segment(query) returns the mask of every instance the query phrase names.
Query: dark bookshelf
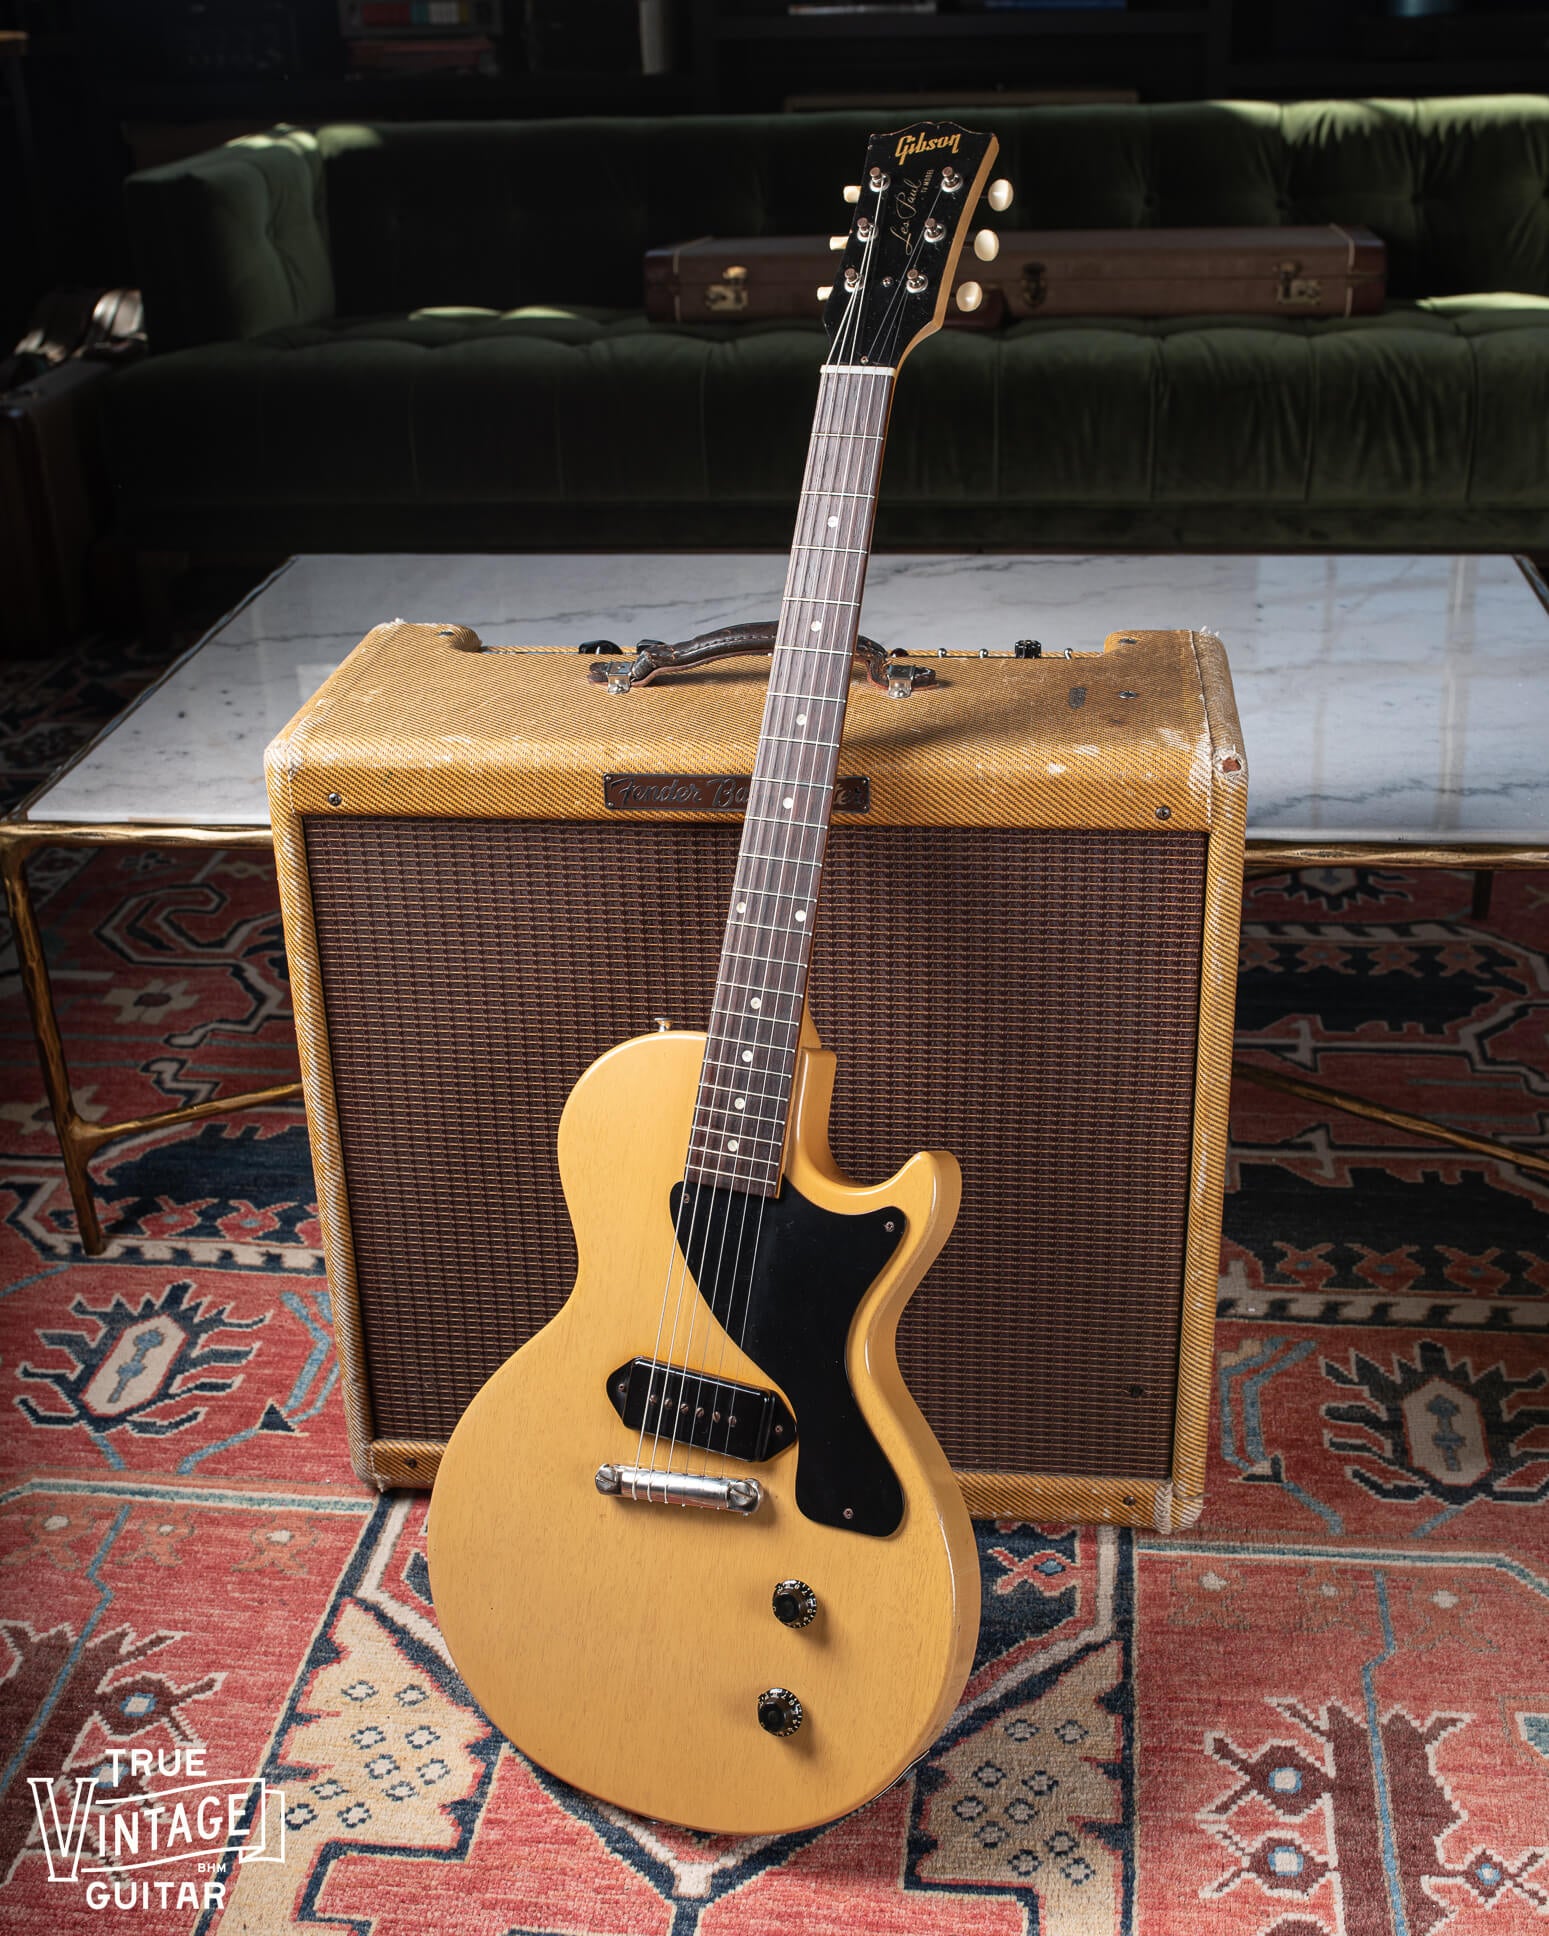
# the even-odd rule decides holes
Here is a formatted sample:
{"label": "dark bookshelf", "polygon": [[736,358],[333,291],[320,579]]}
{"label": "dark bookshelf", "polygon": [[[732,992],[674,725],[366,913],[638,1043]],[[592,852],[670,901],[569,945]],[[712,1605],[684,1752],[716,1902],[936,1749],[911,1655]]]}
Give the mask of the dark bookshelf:
{"label": "dark bookshelf", "polygon": [[995,38],[1051,37],[1104,39],[1117,36],[1203,36],[1211,13],[1207,7],[1177,9],[1125,10],[1062,8],[923,14],[887,13],[834,15],[744,14],[716,17],[710,31],[718,40],[837,40],[916,39],[969,42]]}

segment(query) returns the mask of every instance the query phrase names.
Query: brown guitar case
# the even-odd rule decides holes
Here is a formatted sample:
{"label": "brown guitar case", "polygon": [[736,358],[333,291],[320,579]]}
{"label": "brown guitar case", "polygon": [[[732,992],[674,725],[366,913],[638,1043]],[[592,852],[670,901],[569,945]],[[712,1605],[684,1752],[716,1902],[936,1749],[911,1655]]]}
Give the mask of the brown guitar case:
{"label": "brown guitar case", "polygon": [[[979,328],[1036,316],[1099,316],[1280,315],[1327,317],[1380,312],[1385,299],[1386,245],[1369,229],[1328,224],[1313,227],[1002,231],[997,259],[983,263],[964,251],[958,282],[977,281],[985,296],[974,312],[949,311],[949,320]],[[836,258],[825,237],[703,239],[646,253],[645,304],[648,317],[665,322],[741,322],[818,317],[818,288],[832,282]]]}

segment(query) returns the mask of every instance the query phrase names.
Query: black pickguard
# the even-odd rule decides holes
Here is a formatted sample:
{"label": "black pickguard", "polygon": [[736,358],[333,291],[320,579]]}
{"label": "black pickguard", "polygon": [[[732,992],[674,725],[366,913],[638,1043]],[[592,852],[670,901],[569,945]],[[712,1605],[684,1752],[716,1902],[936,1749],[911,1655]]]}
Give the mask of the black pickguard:
{"label": "black pickguard", "polygon": [[785,1183],[776,1197],[766,1198],[700,1184],[675,1185],[670,1202],[681,1248],[703,1296],[731,1337],[790,1399],[800,1436],[795,1492],[798,1509],[812,1521],[878,1537],[892,1533],[903,1520],[903,1495],[898,1479],[860,1411],[845,1368],[845,1347],[854,1311],[903,1238],[904,1216],[895,1207],[848,1216],[821,1209]]}

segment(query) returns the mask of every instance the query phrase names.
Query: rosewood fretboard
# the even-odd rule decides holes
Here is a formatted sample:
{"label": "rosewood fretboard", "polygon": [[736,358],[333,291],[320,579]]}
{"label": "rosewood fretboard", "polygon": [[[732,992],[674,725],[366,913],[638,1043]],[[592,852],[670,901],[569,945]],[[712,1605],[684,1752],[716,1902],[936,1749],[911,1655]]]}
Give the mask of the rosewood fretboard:
{"label": "rosewood fretboard", "polygon": [[806,982],[894,371],[831,364],[823,371],[717,982],[689,1152],[689,1178],[768,1197],[778,1189]]}

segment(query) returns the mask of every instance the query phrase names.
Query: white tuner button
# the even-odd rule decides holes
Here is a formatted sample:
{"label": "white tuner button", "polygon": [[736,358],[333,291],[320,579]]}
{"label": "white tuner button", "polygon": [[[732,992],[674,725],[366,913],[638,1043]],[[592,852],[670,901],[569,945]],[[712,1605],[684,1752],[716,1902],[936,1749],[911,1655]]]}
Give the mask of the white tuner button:
{"label": "white tuner button", "polygon": [[859,184],[846,185],[843,191],[843,199],[848,203],[854,204],[860,200],[861,188]]}
{"label": "white tuner button", "polygon": [[818,286],[816,293],[819,303],[826,303],[833,294],[833,285]]}
{"label": "white tuner button", "polygon": [[829,247],[831,251],[839,251],[845,248],[849,239],[848,234],[837,234],[829,236]]}
{"label": "white tuner button", "polygon": [[1013,199],[1013,187],[1010,181],[1004,178],[1000,178],[991,183],[986,193],[986,200],[990,208],[996,212],[1003,212],[1010,204]]}
{"label": "white tuner button", "polygon": [[968,281],[959,285],[955,293],[955,299],[958,309],[965,313],[971,313],[979,307],[983,299],[983,288],[977,281]]}
{"label": "white tuner button", "polygon": [[996,232],[984,228],[976,234],[973,241],[974,254],[982,261],[989,262],[995,260],[1000,250],[1000,238]]}

